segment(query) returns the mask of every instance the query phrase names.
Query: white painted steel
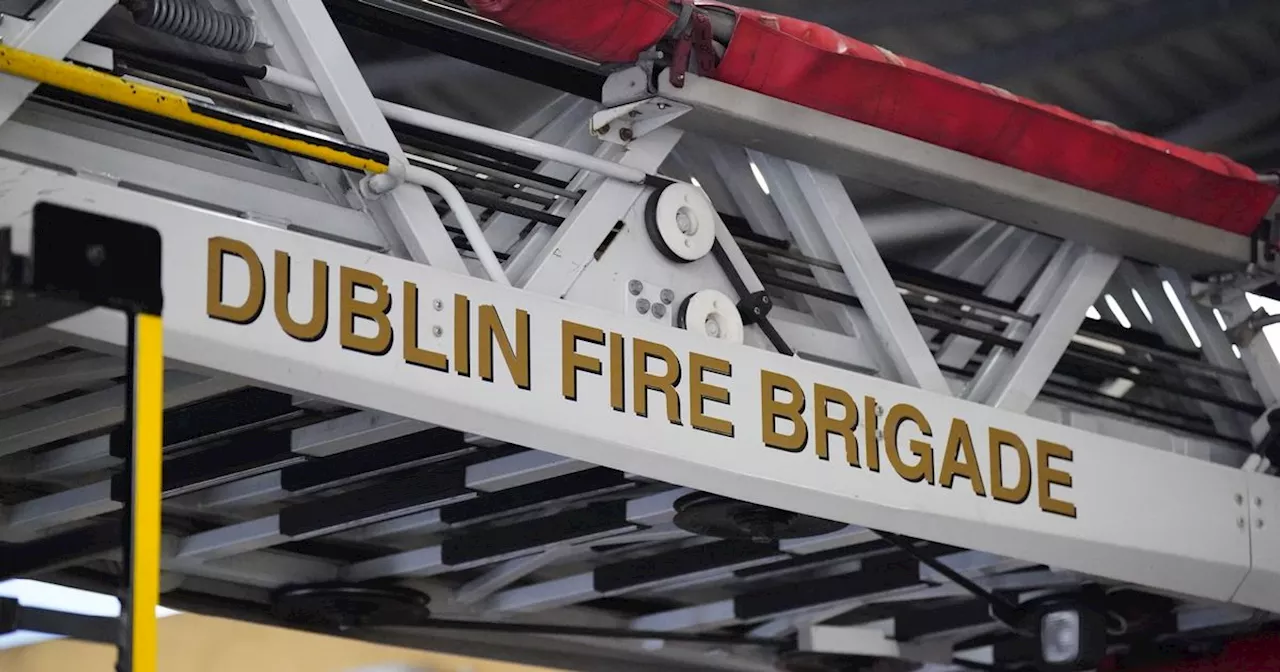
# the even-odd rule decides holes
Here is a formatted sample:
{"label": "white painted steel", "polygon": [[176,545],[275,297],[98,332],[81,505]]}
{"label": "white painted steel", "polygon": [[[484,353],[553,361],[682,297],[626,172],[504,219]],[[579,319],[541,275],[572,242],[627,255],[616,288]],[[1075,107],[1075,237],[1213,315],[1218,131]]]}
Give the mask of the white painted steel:
{"label": "white painted steel", "polygon": [[[1275,556],[1250,556],[1251,535],[1260,549],[1271,529],[1238,524],[1254,491],[1269,500],[1277,488],[1275,480],[889,382],[743,346],[716,344],[683,332],[334,243],[327,242],[7,160],[0,160],[0,179],[9,189],[0,203],[0,224],[14,226],[17,250],[29,247],[29,212],[38,199],[147,223],[163,232],[167,351],[174,359],[283,388],[542,449],[574,459],[763,504],[1212,599],[1230,600],[1252,569],[1261,576],[1278,569]],[[414,281],[424,302],[466,294],[473,306],[490,305],[509,326],[519,308],[530,315],[530,390],[517,388],[498,357],[494,382],[406,365],[398,353],[375,357],[340,348],[336,329],[312,343],[297,342],[280,330],[269,313],[247,327],[208,318],[205,311],[208,238],[217,235],[241,240],[257,250],[270,272],[272,250],[288,250],[298,261],[314,259],[378,274],[402,307],[402,283]],[[1046,514],[1037,507],[1034,491],[1026,504],[1014,505],[976,496],[964,482],[951,489],[904,481],[887,464],[880,474],[815,458],[810,447],[799,455],[762,445],[760,375],[765,369],[787,375],[809,391],[816,382],[879,399],[881,407],[909,404],[934,421],[937,451],[949,419],[964,418],[979,436],[990,426],[1012,431],[1033,444],[1038,438],[1071,447],[1071,489],[1058,488],[1056,496],[1075,502],[1077,518]],[[607,379],[579,374],[579,402],[566,399],[560,388],[561,322],[571,321],[667,345],[682,363],[698,351],[732,362],[733,376],[712,378],[731,393],[731,404],[707,403],[710,414],[734,423],[733,439],[668,422],[660,403],[647,418],[611,409]],[[95,310],[56,325],[64,333],[118,347],[124,332],[118,316]],[[1259,589],[1236,599],[1280,610],[1280,597]],[[419,345],[450,351],[452,328]],[[245,280],[229,270],[226,297],[243,295]],[[441,327],[452,324],[452,300],[437,318]],[[985,451],[979,449],[976,462],[989,475],[991,465]],[[688,392],[682,387],[681,417],[687,417]],[[579,349],[606,358],[607,347]]]}

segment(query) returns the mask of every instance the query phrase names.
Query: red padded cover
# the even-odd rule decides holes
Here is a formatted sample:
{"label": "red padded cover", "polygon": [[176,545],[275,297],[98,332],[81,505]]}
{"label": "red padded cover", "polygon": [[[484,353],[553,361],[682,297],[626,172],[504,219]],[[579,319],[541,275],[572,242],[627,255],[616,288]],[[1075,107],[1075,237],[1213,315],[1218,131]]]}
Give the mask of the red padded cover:
{"label": "red padded cover", "polygon": [[667,0],[467,0],[468,4],[481,15],[494,20],[521,34],[599,62],[634,62],[641,52],[655,44],[675,22],[677,16],[669,10]]}
{"label": "red padded cover", "polygon": [[1261,634],[1228,642],[1222,651],[1217,655],[1169,664],[1135,668],[1119,668],[1110,661],[1099,667],[1099,672],[1115,672],[1121,669],[1131,672],[1272,672],[1280,669],[1280,636],[1273,634]]}
{"label": "red padded cover", "polygon": [[[1101,123],[944,72],[926,64],[900,57],[817,24],[720,3],[698,0],[698,5],[716,5],[734,10],[740,18],[715,78],[733,85],[1195,221],[1242,234],[1250,234],[1278,196],[1277,189],[1259,182],[1252,170],[1222,156],[1196,151]],[[676,18],[665,0],[467,0],[478,11],[523,34],[602,62],[630,61],[661,38]]]}

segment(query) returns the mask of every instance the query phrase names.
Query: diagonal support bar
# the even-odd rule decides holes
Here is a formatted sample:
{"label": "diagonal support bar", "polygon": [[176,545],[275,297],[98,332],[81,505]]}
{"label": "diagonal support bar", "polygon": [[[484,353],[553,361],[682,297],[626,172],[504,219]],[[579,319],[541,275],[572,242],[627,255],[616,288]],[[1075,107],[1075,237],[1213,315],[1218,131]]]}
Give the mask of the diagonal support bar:
{"label": "diagonal support bar", "polygon": [[[41,7],[34,19],[19,36],[3,40],[10,46],[58,59],[65,58],[99,21],[110,10],[117,4],[117,0],[53,0]],[[0,78],[0,124],[5,123],[38,86],[36,82],[3,74]]]}
{"label": "diagonal support bar", "polygon": [[825,237],[886,349],[888,355],[904,382],[935,393],[950,394],[950,388],[899,292],[849,196],[836,176],[795,162],[788,162],[789,169],[809,204]]}
{"label": "diagonal support bar", "polygon": [[[273,4],[289,36],[305,62],[331,111],[350,140],[387,152],[393,165],[408,166],[406,158],[327,10],[320,0],[275,0]],[[467,269],[426,192],[418,186],[402,185],[379,198],[412,259],[458,273],[468,273]]]}
{"label": "diagonal support bar", "polygon": [[1063,281],[1056,288],[1049,303],[1049,308],[1040,317],[1012,363],[1007,369],[985,366],[975,379],[974,388],[977,392],[989,384],[992,390],[981,399],[992,406],[1015,412],[1026,412],[1038,395],[1084,320],[1086,312],[1109,281],[1119,264],[1121,257],[1087,249],[1072,264]]}

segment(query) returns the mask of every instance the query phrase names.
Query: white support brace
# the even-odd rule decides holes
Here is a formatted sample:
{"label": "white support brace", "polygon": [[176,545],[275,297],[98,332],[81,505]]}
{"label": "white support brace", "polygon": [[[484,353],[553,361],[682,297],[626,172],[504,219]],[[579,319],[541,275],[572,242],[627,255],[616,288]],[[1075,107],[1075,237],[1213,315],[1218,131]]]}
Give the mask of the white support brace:
{"label": "white support brace", "polygon": [[[1280,558],[1261,556],[1274,526],[1238,525],[1241,504],[1259,496],[1268,507],[1275,480],[1096,433],[746,346],[729,345],[658,324],[263,225],[2,158],[0,176],[9,190],[0,204],[0,223],[12,228],[18,254],[30,249],[30,213],[38,200],[129,219],[158,229],[164,242],[167,352],[175,361],[256,381],[260,384],[539,449],[572,463],[594,465],[774,507],[1210,599],[1280,609],[1280,597],[1263,591],[1235,591],[1248,576],[1272,576]],[[248,292],[249,285],[274,278],[276,249],[296,258],[374,274],[397,308],[367,326],[393,338],[390,349],[360,349],[335,328],[305,344],[282,330],[270,305],[272,292]],[[859,410],[870,397],[886,414],[860,414],[856,467],[836,441],[826,461],[818,457],[816,412],[834,413],[836,404],[813,402],[820,390],[846,390]],[[243,529],[206,531],[187,540],[191,555],[213,555],[282,542],[279,522],[262,518]],[[352,567],[351,578],[438,571],[441,561],[426,548]],[[56,324],[57,330],[117,348],[124,339],[119,316],[95,311]],[[255,277],[230,253],[221,272],[209,265],[211,237],[240,241],[258,257],[264,274]],[[598,329],[631,344],[658,344],[657,355],[611,359],[611,347],[574,336],[575,324]],[[476,312],[495,315],[523,358],[483,347],[492,336],[476,323]],[[658,358],[680,368],[679,382],[652,382],[617,396],[612,380],[637,381],[636,372],[659,375]],[[253,295],[266,302],[248,318],[218,319],[219,301],[241,303]],[[469,471],[465,488],[474,493],[503,475]],[[731,363],[731,373],[719,374],[697,363],[697,354]],[[352,300],[338,302],[332,282],[325,304],[349,311]],[[715,611],[736,619],[733,607],[705,605],[699,615]],[[406,281],[418,288],[418,306],[406,302]],[[1019,438],[1023,451],[987,449],[1012,445],[1009,434]],[[723,396],[690,386],[698,383],[724,389]],[[530,328],[516,330],[517,315],[528,315]],[[751,617],[766,620],[779,614],[760,609]],[[1172,519],[1185,534],[1165,533]],[[996,459],[1005,478],[992,481]],[[799,436],[797,419],[811,430]],[[946,448],[969,445],[971,454]]]}
{"label": "white support brace", "polygon": [[[749,150],[748,155],[761,171],[771,186],[771,195],[800,251],[807,256],[824,261],[836,262],[835,256],[823,233],[814,213],[804,198],[796,178],[789,167],[789,162]],[[835,326],[844,333],[856,339],[860,346],[882,370],[892,366],[882,341],[875,336],[874,328],[865,313],[849,306],[836,304],[818,299],[810,299],[804,302],[813,307],[815,313],[830,315]],[[849,293],[855,291],[844,273],[815,268],[813,274],[816,284],[825,289]]]}
{"label": "white support brace", "polygon": [[893,281],[858,213],[838,177],[796,162],[788,162],[789,168],[811,208],[818,224],[854,290],[903,382],[940,394],[950,394],[950,389]]}
{"label": "white support brace", "polygon": [[[1058,244],[1052,239],[1037,235],[1029,235],[1022,242],[1012,256],[1006,259],[984,291],[984,295],[993,300],[1004,302],[1013,302],[1027,289],[1038,275]],[[949,337],[937,357],[939,365],[962,369],[981,348],[979,340],[956,334]]]}
{"label": "white support brace", "polygon": [[991,405],[1016,412],[1023,412],[1034,402],[1085,318],[1085,312],[1108,281],[1120,261],[1118,256],[1087,249],[1072,265],[1063,282],[1055,291],[1048,310],[1040,316],[1009,368],[1002,372],[1003,378],[984,400]]}
{"label": "white support brace", "polygon": [[[310,71],[311,75],[345,134],[352,141],[386,152],[393,166],[408,167],[407,159],[321,0],[273,0],[273,5]],[[467,269],[426,192],[421,187],[403,184],[380,198],[395,226],[396,232],[413,259],[459,273],[466,273]]]}
{"label": "white support brace", "polygon": [[[648,189],[645,185],[611,180],[607,180],[582,199],[572,213],[556,230],[542,250],[542,259],[531,271],[523,287],[528,290],[562,298],[578,278],[594,260],[593,256],[615,225]],[[679,130],[663,128],[648,134],[630,144],[618,163],[648,172],[656,171],[683,135]]]}
{"label": "white support brace", "polygon": [[[3,35],[5,44],[60,60],[68,55],[106,14],[117,4],[117,0],[49,0],[37,9],[31,21],[23,24],[25,28],[19,35]],[[37,88],[36,82],[3,74],[0,78],[0,124],[5,123]]]}

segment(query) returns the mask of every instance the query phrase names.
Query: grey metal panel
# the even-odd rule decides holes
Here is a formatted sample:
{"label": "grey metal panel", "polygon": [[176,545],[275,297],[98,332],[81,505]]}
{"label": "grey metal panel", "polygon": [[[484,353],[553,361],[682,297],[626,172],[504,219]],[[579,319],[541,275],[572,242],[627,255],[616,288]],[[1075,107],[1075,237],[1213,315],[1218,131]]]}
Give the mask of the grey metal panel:
{"label": "grey metal panel", "polygon": [[689,76],[683,88],[671,87],[665,75],[659,78],[660,96],[695,107],[673,123],[686,130],[703,133],[850,177],[1053,236],[1070,238],[1098,249],[1194,273],[1235,268],[1250,260],[1248,238],[899,135],[705,78]]}

